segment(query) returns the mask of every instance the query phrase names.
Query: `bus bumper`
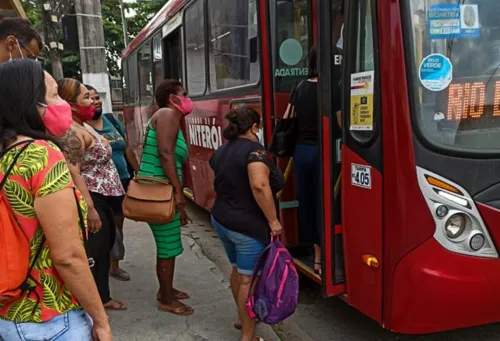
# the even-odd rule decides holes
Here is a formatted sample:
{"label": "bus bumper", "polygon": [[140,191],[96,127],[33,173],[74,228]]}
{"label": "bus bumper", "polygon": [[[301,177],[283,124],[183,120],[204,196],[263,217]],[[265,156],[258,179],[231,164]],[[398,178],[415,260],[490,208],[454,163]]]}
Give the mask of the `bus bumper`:
{"label": "bus bumper", "polygon": [[424,334],[491,323],[500,321],[500,260],[496,259],[465,256],[447,251],[434,240],[430,239],[401,260],[396,269],[394,276],[392,295],[390,302],[391,312],[387,311],[386,327],[396,332],[406,334]]}

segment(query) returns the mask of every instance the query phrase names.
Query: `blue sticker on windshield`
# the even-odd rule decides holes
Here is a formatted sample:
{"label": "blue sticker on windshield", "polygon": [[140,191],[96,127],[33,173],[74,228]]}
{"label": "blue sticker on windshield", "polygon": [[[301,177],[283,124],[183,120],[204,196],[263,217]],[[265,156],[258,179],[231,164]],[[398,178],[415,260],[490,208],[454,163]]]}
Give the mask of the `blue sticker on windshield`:
{"label": "blue sticker on windshield", "polygon": [[464,38],[480,38],[478,4],[472,4],[461,5],[455,4],[438,4],[430,7],[428,11],[428,30],[430,39],[441,39]]}
{"label": "blue sticker on windshield", "polygon": [[439,54],[431,54],[423,59],[419,69],[419,76],[421,84],[427,89],[431,91],[441,91],[445,89],[449,86],[452,81],[453,75],[453,67],[450,60],[443,55]]}

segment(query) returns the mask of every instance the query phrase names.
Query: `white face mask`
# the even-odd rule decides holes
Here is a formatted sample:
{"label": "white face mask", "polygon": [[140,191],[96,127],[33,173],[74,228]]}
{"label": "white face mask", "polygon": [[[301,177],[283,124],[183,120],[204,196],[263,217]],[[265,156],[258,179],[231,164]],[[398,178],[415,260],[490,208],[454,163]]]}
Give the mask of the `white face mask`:
{"label": "white face mask", "polygon": [[341,35],[338,41],[337,42],[336,47],[339,49],[343,49],[343,38],[344,24],[342,24],[341,31]]}
{"label": "white face mask", "polygon": [[337,48],[342,50],[343,48],[343,37],[341,36],[336,45]]}
{"label": "white face mask", "polygon": [[[24,59],[25,58],[20,45],[19,41],[16,38],[16,41],[18,48],[19,51],[22,59]],[[12,54],[9,50],[10,60],[11,61],[13,60],[12,55]]]}
{"label": "white face mask", "polygon": [[264,133],[262,128],[260,128],[256,134],[256,135],[258,138],[259,143],[264,146],[265,145],[264,138]]}

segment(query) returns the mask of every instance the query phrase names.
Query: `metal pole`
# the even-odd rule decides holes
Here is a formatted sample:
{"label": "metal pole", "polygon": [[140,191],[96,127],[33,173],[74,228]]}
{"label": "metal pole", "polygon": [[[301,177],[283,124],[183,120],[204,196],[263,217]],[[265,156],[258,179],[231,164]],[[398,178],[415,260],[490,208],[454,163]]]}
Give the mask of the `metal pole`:
{"label": "metal pole", "polygon": [[[41,0],[40,3],[43,16],[43,27],[44,37],[45,43],[49,51],[49,57],[51,62],[52,70],[52,76],[57,80],[64,78],[63,68],[62,63],[62,59],[60,53],[58,49],[58,42],[56,38],[53,33],[54,28],[51,20],[52,10],[52,3],[47,0]],[[46,10],[44,4],[50,5],[50,9]],[[51,43],[56,43],[56,46],[51,46]]]}
{"label": "metal pole", "polygon": [[127,20],[125,16],[125,13],[124,4],[123,0],[120,0],[120,4],[122,21],[123,35],[125,49],[128,45],[128,33]]}

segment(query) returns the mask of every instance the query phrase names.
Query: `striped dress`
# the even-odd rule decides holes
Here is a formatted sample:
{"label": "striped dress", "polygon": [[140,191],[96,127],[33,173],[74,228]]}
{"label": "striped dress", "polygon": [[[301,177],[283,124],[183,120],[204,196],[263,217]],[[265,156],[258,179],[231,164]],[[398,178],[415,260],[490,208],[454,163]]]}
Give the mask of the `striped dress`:
{"label": "striped dress", "polygon": [[[157,257],[163,259],[167,259],[175,257],[179,255],[183,252],[183,248],[181,238],[181,222],[179,213],[177,211],[173,220],[167,224],[149,224],[154,236],[157,248]],[[138,176],[150,176],[168,180],[162,168],[158,151],[157,135],[155,129],[149,121],[146,134],[142,159]],[[183,181],[182,167],[188,158],[188,151],[185,139],[181,131],[179,130],[176,144],[175,157],[175,161],[178,175],[181,182]]]}

